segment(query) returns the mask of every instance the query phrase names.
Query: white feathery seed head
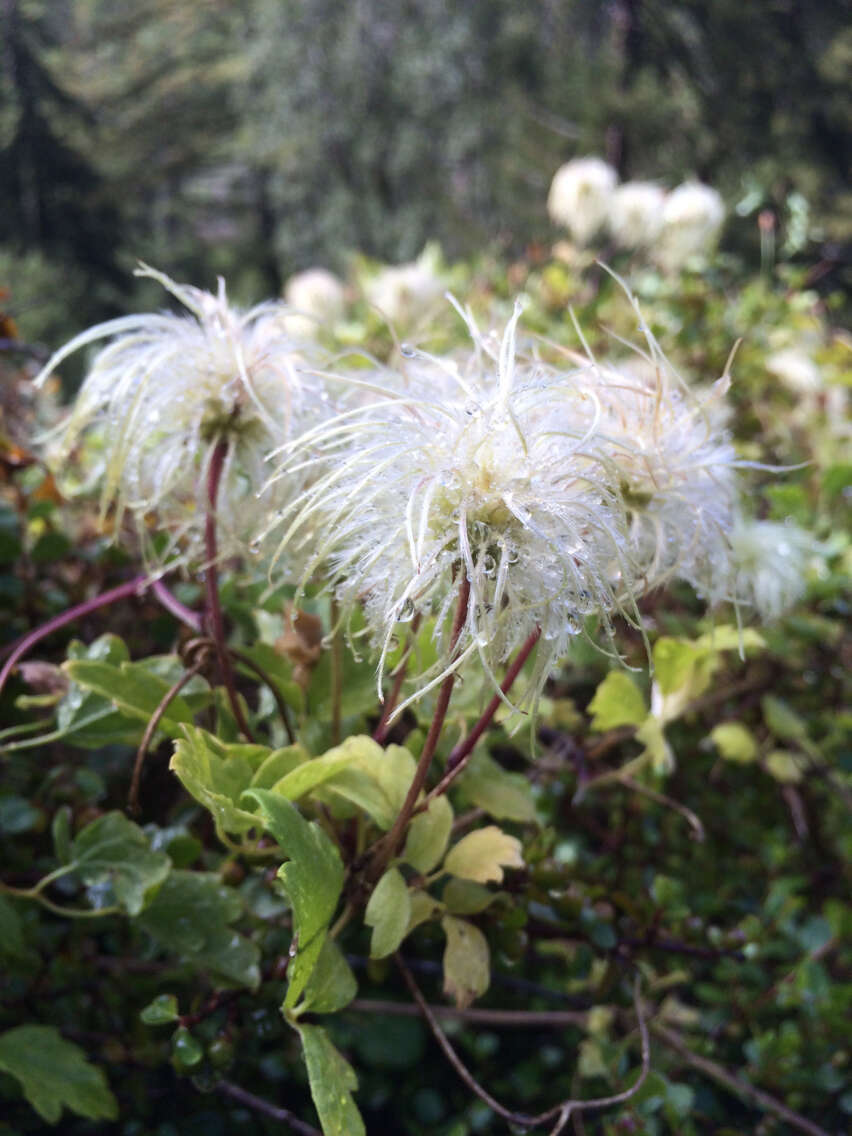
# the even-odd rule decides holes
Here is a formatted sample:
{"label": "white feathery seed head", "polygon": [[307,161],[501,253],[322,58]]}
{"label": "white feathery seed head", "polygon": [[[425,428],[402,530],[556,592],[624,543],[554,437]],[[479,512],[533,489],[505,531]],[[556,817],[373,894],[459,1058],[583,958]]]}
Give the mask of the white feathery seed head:
{"label": "white feathery seed head", "polygon": [[766,360],[766,369],[792,391],[799,394],[810,394],[821,389],[823,383],[820,370],[809,353],[801,347],[792,346],[773,352]]}
{"label": "white feathery seed head", "polygon": [[725,217],[725,206],[717,190],[696,181],[690,181],[679,186],[666,196],[663,206],[663,224],[659,239],[654,248],[654,255],[661,267],[670,272],[677,272],[693,258],[706,256],[713,250]]}
{"label": "white feathery seed head", "polygon": [[295,339],[314,339],[320,329],[333,324],[342,317],[346,305],[345,286],[339,278],[325,268],[315,267],[296,274],[287,281],[284,293],[285,302],[293,311],[284,317],[284,330]]}
{"label": "white feathery seed head", "polygon": [[[464,313],[475,346],[466,367],[448,366],[434,387],[429,386],[430,366],[370,405],[342,415],[283,448],[281,475],[305,462],[319,461],[325,471],[285,513],[281,556],[293,544],[312,548],[305,575],[323,567],[345,611],[362,604],[383,663],[400,625],[417,614],[434,617],[439,651],[438,676],[475,654],[496,686],[494,667],[539,628],[538,689],[550,659],[563,653],[589,614],[599,615],[607,628],[614,611],[633,619],[638,595],[674,575],[702,578],[712,549],[726,550],[723,531],[733,503],[732,451],[713,408],[685,391],[673,390],[667,374],[652,387],[576,355],[568,370],[517,353],[516,340],[519,304],[499,343],[479,332],[469,313]],[[449,657],[449,626],[462,576],[470,583],[470,599],[455,658]]]}
{"label": "white feathery seed head", "polygon": [[436,245],[431,244],[426,246],[417,260],[403,265],[382,267],[376,274],[365,281],[364,290],[368,302],[380,312],[394,327],[403,329],[408,328],[429,311],[444,291],[440,270],[440,251]]}
{"label": "white feathery seed head", "polygon": [[663,209],[665,194],[661,187],[652,182],[627,182],[615,188],[610,203],[608,220],[609,230],[618,247],[629,250],[649,247],[658,237],[663,227]]}
{"label": "white feathery seed head", "polygon": [[547,210],[554,223],[566,227],[577,245],[586,245],[595,237],[607,221],[612,197],[617,181],[617,172],[607,163],[598,157],[586,157],[572,160],[560,167],[553,178],[548,195]]}
{"label": "white feathery seed head", "polygon": [[811,534],[792,522],[753,521],[739,517],[730,532],[731,560],[729,588],[733,598],[738,602],[754,608],[764,622],[774,621],[795,605],[804,594],[807,586],[807,571],[810,562],[820,555],[821,547]]}
{"label": "white feathery seed head", "polygon": [[[217,295],[177,283],[144,265],[137,273],[157,280],[187,308],[187,314],[139,314],[108,321],[79,334],[51,358],[35,382],[40,383],[72,352],[103,340],[110,340],[94,357],[67,421],[46,438],[53,461],[62,461],[85,437],[100,448],[103,511],[114,504],[119,518],[125,509],[135,515],[147,556],[151,514],[159,531],[167,531],[172,538],[164,558],[197,561],[203,557],[202,537],[206,503],[206,474],[215,443],[226,439],[228,447],[218,495],[219,546],[223,554],[246,550],[272,502],[258,503],[257,496],[269,474],[264,455],[314,420],[326,399],[303,354],[297,354],[280,327],[284,304],[269,302],[242,313],[229,306],[221,278]],[[279,506],[301,487],[298,483],[281,481],[274,494]]]}

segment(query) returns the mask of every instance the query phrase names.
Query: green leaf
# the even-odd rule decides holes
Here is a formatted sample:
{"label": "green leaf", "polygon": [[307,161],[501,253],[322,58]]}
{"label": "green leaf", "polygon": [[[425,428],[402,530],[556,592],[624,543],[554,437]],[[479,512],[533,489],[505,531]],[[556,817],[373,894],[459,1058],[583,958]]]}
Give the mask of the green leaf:
{"label": "green leaf", "polygon": [[403,939],[408,929],[411,912],[411,906],[408,888],[398,868],[392,867],[384,873],[371,894],[365,913],[365,924],[373,928],[370,952],[370,958],[384,958],[395,951]]}
{"label": "green leaf", "polygon": [[305,988],[302,1002],[298,1008],[299,1012],[306,1011],[313,1013],[333,1013],[345,1007],[357,994],[357,982],[351,969],[335,940],[325,937],[317,961]]}
{"label": "green leaf", "polygon": [[450,836],[453,820],[453,810],[444,796],[431,800],[428,810],[417,815],[410,823],[401,859],[419,873],[425,874],[432,870],[442,859]]}
{"label": "green leaf", "polygon": [[478,914],[483,911],[500,895],[505,893],[492,891],[481,884],[470,880],[453,877],[447,883],[442,894],[442,900],[449,913],[455,915],[469,915]]}
{"label": "green leaf", "polygon": [[758,748],[757,743],[751,731],[741,724],[736,722],[727,722],[716,726],[711,732],[710,736],[720,753],[726,760],[746,764],[754,761],[757,756]]}
{"label": "green leaf", "polygon": [[0,894],[0,955],[11,957],[23,958],[27,956],[26,947],[20,918],[12,901]]}
{"label": "green leaf", "polygon": [[[122,662],[117,666],[103,662],[88,660],[69,660],[63,666],[70,679],[79,686],[109,700],[117,710],[126,716],[147,723],[163,700],[173,683],[150,671],[150,660],[143,663]],[[171,737],[180,737],[182,725],[193,721],[193,710],[182,695],[176,695],[160,719],[159,729]]]}
{"label": "green leaf", "polygon": [[593,714],[592,728],[600,732],[626,725],[639,725],[646,717],[648,712],[643,696],[631,678],[622,671],[611,671],[599,686],[587,709]]}
{"label": "green leaf", "polygon": [[417,926],[444,913],[444,904],[436,899],[424,890],[416,889],[409,893],[410,909],[409,923],[405,933],[407,935]]}
{"label": "green leaf", "polygon": [[342,745],[319,757],[312,758],[294,769],[273,785],[273,791],[291,801],[295,801],[335,776],[352,763],[356,753],[356,747],[351,743],[357,743],[360,739],[350,738]]}
{"label": "green leaf", "polygon": [[759,650],[766,647],[766,640],[755,628],[740,628],[730,625],[716,625],[710,631],[695,640],[695,646],[701,648],[705,647],[715,651],[739,650],[750,651]]}
{"label": "green leaf", "polygon": [[490,982],[490,955],[487,942],[481,931],[467,921],[447,915],[441,920],[446,939],[446,945],[443,958],[444,982],[444,991],[455,1000],[457,1006],[463,1009],[487,990]]}
{"label": "green leaf", "polygon": [[243,901],[234,890],[222,884],[218,874],[175,870],[167,878],[149,904],[137,919],[138,924],[163,947],[198,968],[208,969],[229,982],[255,989],[260,982],[259,947],[249,939],[235,931],[231,926],[243,913]]}
{"label": "green leaf", "polygon": [[762,706],[765,723],[776,737],[784,741],[791,741],[802,742],[807,740],[807,724],[784,701],[769,694],[762,699]]}
{"label": "green leaf", "polygon": [[692,643],[672,638],[662,637],[656,642],[653,651],[654,675],[661,691],[665,695],[674,693],[691,684],[697,662],[707,654],[707,649],[699,647]]}
{"label": "green leaf", "polygon": [[45,1121],[54,1125],[59,1121],[63,1107],[91,1120],[116,1120],[118,1113],[118,1106],[101,1069],[89,1063],[83,1051],[77,1046],[65,1040],[54,1027],[35,1025],[22,1025],[0,1035],[0,1068],[18,1080],[27,1100]]}
{"label": "green leaf", "polygon": [[294,912],[294,930],[298,944],[297,958],[314,946],[307,960],[311,966],[291,967],[290,979],[285,1006],[291,1009],[301,993],[319,954],[328,925],[334,913],[343,886],[344,868],[337,849],[325,832],[314,822],[308,822],[288,800],[269,790],[250,789],[244,795],[258,802],[265,826],[272,834],[290,860],[281,866],[279,873]]}
{"label": "green leaf", "polygon": [[324,1136],[366,1136],[364,1123],[351,1095],[359,1087],[355,1072],[330,1041],[325,1030],[321,1027],[299,1024],[296,1026],[301,1038],[312,1097],[317,1111]]}
{"label": "green leaf", "polygon": [[410,752],[403,747],[392,745],[384,749],[367,736],[349,738],[341,749],[350,746],[351,760],[343,770],[327,783],[326,791],[349,801],[368,813],[382,830],[389,829],[398,814],[414,775],[416,763]]}
{"label": "green leaf", "polygon": [[259,824],[256,814],[240,806],[240,800],[245,790],[252,786],[255,778],[263,769],[274,770],[305,760],[306,756],[299,746],[273,751],[267,747],[237,743],[225,744],[206,731],[189,725],[184,731],[185,737],[176,743],[170,766],[189,793],[212,813],[218,831],[241,835]]}
{"label": "green leaf", "polygon": [[172,862],[164,852],[151,851],[149,841],[143,830],[118,811],[113,811],[98,818],[85,827],[77,836],[71,846],[71,863],[85,884],[90,887],[110,883],[117,902],[131,915],[138,915],[142,910],[149,894],[168,876]]}
{"label": "green leaf", "polygon": [[458,790],[466,801],[473,805],[484,809],[491,817],[528,823],[536,820],[536,811],[529,782],[521,773],[509,773],[483,751],[473,755],[467,767],[457,781]]}
{"label": "green leaf", "polygon": [[140,1020],[147,1025],[158,1025],[172,1023],[179,1018],[178,1002],[175,996],[171,994],[160,994],[151,1001],[140,1013]]}
{"label": "green leaf", "polygon": [[451,849],[444,862],[443,869],[452,875],[482,883],[491,881],[502,882],[504,876],[503,867],[524,867],[520,841],[492,825],[475,831],[465,836]]}
{"label": "green leaf", "polygon": [[803,764],[800,756],[790,752],[781,750],[774,750],[768,754],[765,760],[765,767],[774,779],[783,784],[797,784],[803,780]]}
{"label": "green leaf", "polygon": [[200,1043],[186,1027],[179,1027],[172,1039],[172,1047],[173,1053],[182,1067],[189,1069],[199,1065],[204,1056],[204,1050]]}

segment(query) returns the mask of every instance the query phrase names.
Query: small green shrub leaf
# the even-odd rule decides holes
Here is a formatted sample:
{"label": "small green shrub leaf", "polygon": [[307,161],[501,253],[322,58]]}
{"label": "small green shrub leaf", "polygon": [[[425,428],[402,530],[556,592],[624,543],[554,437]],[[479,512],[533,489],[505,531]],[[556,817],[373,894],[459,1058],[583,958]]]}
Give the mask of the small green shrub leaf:
{"label": "small green shrub leaf", "polygon": [[490,954],[487,942],[481,931],[471,923],[447,914],[441,921],[446,938],[446,945],[443,958],[444,982],[444,991],[453,998],[459,1008],[465,1008],[488,989],[490,981]]}
{"label": "small green shrub leaf", "polygon": [[83,1051],[76,1045],[64,1040],[56,1028],[40,1025],[22,1025],[0,1035],[0,1068],[12,1076],[19,1082],[27,1100],[44,1120],[53,1125],[59,1121],[63,1107],[91,1120],[116,1120],[118,1113],[118,1106],[101,1069],[89,1063]]}
{"label": "small green shrub leaf", "polygon": [[414,817],[409,826],[405,846],[401,859],[421,874],[425,874],[432,870],[442,859],[448,843],[453,821],[453,810],[445,797],[441,796],[431,801],[428,810]]}
{"label": "small green shrub leaf", "polygon": [[482,808],[495,819],[531,822],[536,820],[536,812],[529,781],[520,773],[510,773],[483,751],[473,756],[457,783],[458,790],[464,799],[472,805]]}
{"label": "small green shrub leaf", "polygon": [[451,849],[444,862],[444,870],[452,875],[482,883],[491,881],[502,882],[504,876],[503,867],[524,867],[520,841],[492,825],[475,831],[465,836]]}
{"label": "small green shrub leaf", "polygon": [[325,1030],[318,1026],[299,1024],[297,1028],[301,1038],[312,1098],[317,1111],[324,1136],[366,1136],[364,1123],[351,1095],[358,1087],[357,1076],[352,1068],[330,1041]]}
{"label": "small green shrub leaf", "polygon": [[746,764],[754,761],[757,756],[758,750],[757,743],[751,731],[741,724],[736,722],[728,722],[716,726],[711,732],[710,736],[720,753],[726,760]]}
{"label": "small green shrub leaf", "polygon": [[130,915],[137,915],[141,912],[150,893],[165,880],[171,868],[170,858],[163,852],[151,850],[148,838],[140,827],[118,811],[112,811],[94,820],[79,833],[71,845],[71,863],[87,887],[111,884],[116,900]]}
{"label": "small green shrub leaf", "polygon": [[209,969],[222,979],[254,989],[259,985],[259,947],[249,939],[237,933],[230,925],[243,914],[243,902],[235,890],[222,884],[218,874],[175,870],[169,876],[137,920],[138,924],[163,947],[200,968]]}
{"label": "small green shrub leaf", "polygon": [[588,708],[593,715],[592,728],[600,732],[626,725],[638,725],[646,718],[648,711],[643,696],[631,678],[622,671],[611,671],[599,686]]}
{"label": "small green shrub leaf", "polygon": [[365,923],[373,929],[370,952],[370,958],[384,958],[395,951],[404,937],[409,927],[411,908],[408,888],[398,868],[392,867],[383,874],[372,893],[365,912]]}
{"label": "small green shrub leaf", "polygon": [[345,1007],[357,994],[357,984],[354,974],[335,940],[325,937],[315,965],[305,988],[302,1002],[299,1009],[316,1013],[333,1013]]}

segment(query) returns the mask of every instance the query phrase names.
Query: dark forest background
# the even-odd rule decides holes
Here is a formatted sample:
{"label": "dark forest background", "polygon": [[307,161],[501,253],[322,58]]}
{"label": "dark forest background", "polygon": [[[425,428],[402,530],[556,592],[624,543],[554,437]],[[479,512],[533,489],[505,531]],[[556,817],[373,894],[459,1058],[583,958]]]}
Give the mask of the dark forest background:
{"label": "dark forest background", "polygon": [[598,152],[617,166],[623,178],[657,178],[670,185],[695,174],[721,190],[731,210],[724,246],[757,264],[757,212],[774,210],[789,254],[808,258],[831,289],[848,285],[852,215],[849,79],[852,75],[852,4],[843,0],[539,0],[535,3],[354,0],[131,0],[2,0],[0,125],[0,278],[23,336],[52,343],[89,321],[144,304],[147,294],[129,275],[138,258],[207,287],[220,272],[243,303],[277,291],[289,274],[317,262],[342,272],[354,250],[392,262],[410,258],[434,238],[451,261],[485,251],[513,255],[553,237],[543,204],[554,169],[572,156]]}

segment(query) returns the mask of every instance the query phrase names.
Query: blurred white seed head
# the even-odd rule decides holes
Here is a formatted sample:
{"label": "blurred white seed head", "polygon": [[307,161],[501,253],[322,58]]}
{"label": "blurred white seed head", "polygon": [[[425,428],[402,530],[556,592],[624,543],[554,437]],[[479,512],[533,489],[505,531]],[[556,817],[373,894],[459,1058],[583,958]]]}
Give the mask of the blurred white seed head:
{"label": "blurred white seed head", "polygon": [[766,360],[766,369],[792,391],[801,394],[810,394],[819,390],[823,385],[822,378],[819,368],[806,350],[793,346],[773,352]]}
{"label": "blurred white seed head", "polygon": [[696,181],[683,183],[666,196],[663,207],[663,224],[659,239],[654,248],[654,257],[665,271],[677,272],[694,258],[706,256],[713,251],[725,217],[724,203],[717,191]]}
{"label": "blurred white seed head", "polygon": [[343,316],[346,301],[344,284],[337,276],[323,268],[311,268],[292,276],[286,283],[284,295],[285,301],[293,311],[284,317],[283,325],[286,332],[295,339],[313,339],[322,328],[332,325]]}
{"label": "blurred white seed head", "polygon": [[440,251],[436,245],[430,243],[423,251],[416,261],[397,266],[385,266],[364,282],[364,290],[367,300],[396,328],[403,330],[410,328],[435,305],[435,301],[445,292],[440,269]]}
{"label": "blurred white seed head", "polygon": [[93,359],[68,419],[47,439],[52,460],[59,463],[84,440],[101,461],[102,509],[116,505],[117,523],[125,509],[134,515],[143,539],[150,534],[152,514],[157,529],[172,536],[166,558],[200,560],[203,556],[203,527],[206,508],[206,473],[214,445],[223,438],[229,446],[219,491],[217,511],[222,554],[247,549],[271,506],[284,504],[301,486],[293,481],[278,483],[275,498],[260,504],[256,498],[268,475],[265,455],[314,419],[327,399],[304,356],[296,353],[281,329],[282,303],[267,303],[242,313],[228,304],[223,280],[216,295],[177,283],[145,266],[138,273],[156,279],[188,309],[184,316],[168,313],[132,315],[100,324],[77,336],[51,358],[36,382],[42,382],[72,351],[108,339]]}
{"label": "blurred white seed head", "polygon": [[730,589],[732,599],[754,608],[764,623],[777,619],[796,604],[806,591],[809,562],[820,555],[820,546],[810,533],[791,522],[754,521],[738,518],[730,533],[731,556]]}
{"label": "blurred white seed head", "polygon": [[571,160],[557,170],[550,187],[547,203],[548,212],[554,223],[566,227],[576,244],[586,245],[597,235],[607,221],[612,197],[617,181],[617,172],[608,164],[596,156]]}
{"label": "blurred white seed head", "polygon": [[619,247],[629,250],[648,247],[658,238],[663,226],[663,209],[665,194],[661,187],[651,182],[627,182],[617,187],[612,194],[608,220],[610,233]]}

